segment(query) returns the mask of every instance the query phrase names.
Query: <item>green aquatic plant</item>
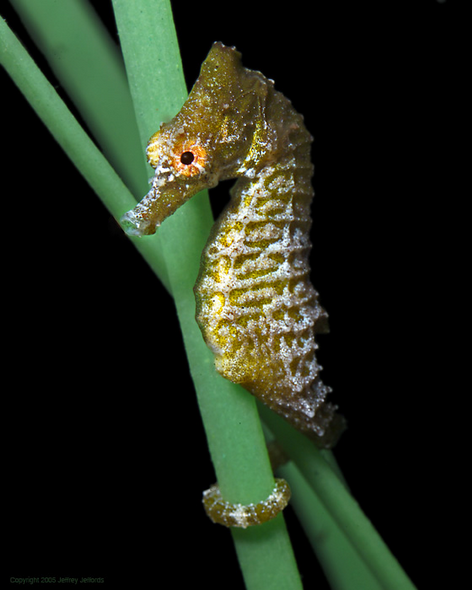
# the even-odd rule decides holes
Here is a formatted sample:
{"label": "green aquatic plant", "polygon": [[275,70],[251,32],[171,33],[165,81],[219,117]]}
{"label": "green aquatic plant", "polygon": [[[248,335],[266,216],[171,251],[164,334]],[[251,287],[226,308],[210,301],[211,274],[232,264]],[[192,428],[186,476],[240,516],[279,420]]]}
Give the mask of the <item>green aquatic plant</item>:
{"label": "green aquatic plant", "polygon": [[[2,19],[0,23],[0,62],[79,170],[116,219],[135,206],[148,189],[147,180],[151,170],[146,168],[143,148],[157,128],[155,105],[159,104],[160,120],[169,120],[179,111],[187,96],[169,0],[113,0],[126,72],[122,60],[90,6],[83,2],[25,1],[16,0],[11,2],[19,12],[100,145],[100,150],[88,136]],[[256,503],[270,495],[274,482],[255,399],[240,387],[224,379],[214,371],[212,354],[203,341],[194,317],[195,305],[193,287],[199,268],[200,256],[213,222],[207,194],[199,194],[188,202],[150,238],[130,238],[174,298],[210,451],[222,496],[231,503]],[[279,470],[291,485],[294,505],[333,587],[339,589],[408,589],[414,587],[347,489],[330,452],[317,450],[309,441],[271,413],[261,408],[266,424],[293,461]],[[231,530],[247,589],[302,588],[282,513],[273,521],[243,530]],[[94,76],[95,83],[87,85],[87,68],[56,63],[51,41],[56,34],[68,48],[65,59],[84,60],[85,51],[93,47],[93,66],[108,76]],[[317,526],[331,531],[328,543],[317,535]],[[124,127],[127,139],[124,143],[118,135]],[[101,78],[104,84],[96,91],[96,80]]]}

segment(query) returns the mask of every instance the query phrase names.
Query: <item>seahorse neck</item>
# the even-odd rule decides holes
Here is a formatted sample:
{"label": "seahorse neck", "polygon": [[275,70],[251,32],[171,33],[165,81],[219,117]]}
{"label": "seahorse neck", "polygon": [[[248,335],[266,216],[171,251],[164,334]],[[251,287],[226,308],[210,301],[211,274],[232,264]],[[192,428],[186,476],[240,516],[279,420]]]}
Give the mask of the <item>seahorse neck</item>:
{"label": "seahorse neck", "polygon": [[231,192],[232,198],[229,208],[233,220],[237,209],[244,224],[253,221],[293,222],[303,221],[307,230],[306,224],[311,222],[310,213],[310,208],[313,192],[311,181],[313,169],[309,156],[308,148],[306,158],[302,158],[292,149],[283,154],[278,161],[265,166],[257,172],[249,171],[248,175],[238,180]]}

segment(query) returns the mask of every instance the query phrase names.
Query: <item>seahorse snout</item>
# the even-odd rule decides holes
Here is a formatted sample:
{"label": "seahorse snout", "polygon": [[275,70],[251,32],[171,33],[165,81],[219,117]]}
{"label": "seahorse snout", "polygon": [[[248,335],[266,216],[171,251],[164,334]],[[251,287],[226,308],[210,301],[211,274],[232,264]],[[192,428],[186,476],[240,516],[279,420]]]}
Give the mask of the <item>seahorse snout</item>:
{"label": "seahorse snout", "polygon": [[154,234],[163,221],[175,212],[187,198],[187,195],[181,191],[163,181],[161,187],[155,178],[153,182],[153,187],[136,207],[123,215],[120,221],[123,228],[127,235],[141,237]]}

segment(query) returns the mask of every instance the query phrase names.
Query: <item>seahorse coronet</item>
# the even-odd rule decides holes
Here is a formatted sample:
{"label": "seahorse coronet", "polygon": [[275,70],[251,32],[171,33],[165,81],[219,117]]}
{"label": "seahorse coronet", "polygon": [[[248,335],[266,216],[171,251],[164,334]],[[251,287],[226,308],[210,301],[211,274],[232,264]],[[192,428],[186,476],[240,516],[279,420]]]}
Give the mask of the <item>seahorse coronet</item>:
{"label": "seahorse coronet", "polygon": [[213,187],[221,180],[235,178],[230,202],[214,225],[202,254],[200,270],[194,289],[196,300],[196,319],[206,343],[215,354],[215,368],[226,378],[240,384],[321,446],[332,446],[344,428],[344,420],[325,399],[331,389],[320,381],[320,367],[316,360],[315,332],[326,331],[327,315],[318,302],[318,294],[311,284],[309,264],[313,165],[310,158],[311,135],[290,101],[274,88],[274,84],[259,72],[244,68],[236,49],[215,43],[187,100],[175,118],[163,124],[148,142],[147,154],[155,173],[150,192],[123,220],[125,229],[134,235],[151,234],[173,212],[201,189]]}

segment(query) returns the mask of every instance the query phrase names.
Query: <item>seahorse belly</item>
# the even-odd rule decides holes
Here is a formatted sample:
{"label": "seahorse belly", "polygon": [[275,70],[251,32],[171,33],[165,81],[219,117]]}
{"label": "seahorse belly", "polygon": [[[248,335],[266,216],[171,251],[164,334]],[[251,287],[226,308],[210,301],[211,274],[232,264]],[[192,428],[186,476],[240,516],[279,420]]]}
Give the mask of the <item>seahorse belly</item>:
{"label": "seahorse belly", "polygon": [[320,366],[316,363],[314,334],[316,321],[327,316],[317,302],[317,294],[310,282],[308,257],[311,246],[309,238],[311,189],[300,192],[300,183],[295,183],[292,163],[289,159],[275,166],[264,168],[252,183],[241,179],[233,189],[232,204],[217,223],[203,253],[201,270],[195,289],[197,304],[197,319],[205,340],[215,354],[215,366],[224,377],[243,386],[283,414],[300,414],[302,421],[311,421],[329,389],[324,386],[318,387]]}

